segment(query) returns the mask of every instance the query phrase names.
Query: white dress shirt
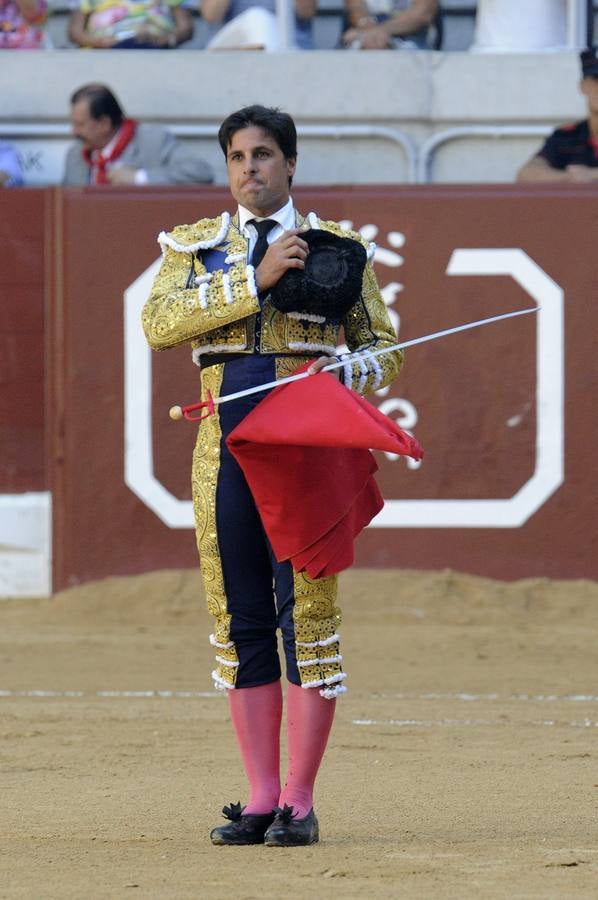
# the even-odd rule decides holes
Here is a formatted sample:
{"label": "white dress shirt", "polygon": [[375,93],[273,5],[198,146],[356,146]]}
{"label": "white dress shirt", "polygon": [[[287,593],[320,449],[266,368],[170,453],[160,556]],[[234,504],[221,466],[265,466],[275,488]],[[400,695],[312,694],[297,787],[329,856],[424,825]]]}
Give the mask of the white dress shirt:
{"label": "white dress shirt", "polygon": [[248,258],[250,261],[257,239],[257,232],[254,226],[247,223],[252,219],[259,221],[264,219],[275,220],[278,224],[270,230],[267,236],[268,244],[272,243],[279,238],[284,231],[294,228],[296,220],[295,213],[295,209],[291,197],[283,207],[271,215],[262,217],[257,216],[244,207],[239,205],[238,209],[239,219],[239,227],[244,236],[248,239],[249,244],[248,249]]}

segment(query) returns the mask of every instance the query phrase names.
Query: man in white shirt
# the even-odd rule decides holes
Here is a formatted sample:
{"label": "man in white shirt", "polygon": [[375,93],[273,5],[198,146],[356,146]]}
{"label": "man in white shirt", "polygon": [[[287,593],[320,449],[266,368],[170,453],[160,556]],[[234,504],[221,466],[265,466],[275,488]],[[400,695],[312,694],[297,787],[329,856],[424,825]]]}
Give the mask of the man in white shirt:
{"label": "man in white shirt", "polygon": [[505,0],[478,0],[473,44],[470,50],[482,52],[517,52],[546,51],[562,49],[567,46],[567,0]]}

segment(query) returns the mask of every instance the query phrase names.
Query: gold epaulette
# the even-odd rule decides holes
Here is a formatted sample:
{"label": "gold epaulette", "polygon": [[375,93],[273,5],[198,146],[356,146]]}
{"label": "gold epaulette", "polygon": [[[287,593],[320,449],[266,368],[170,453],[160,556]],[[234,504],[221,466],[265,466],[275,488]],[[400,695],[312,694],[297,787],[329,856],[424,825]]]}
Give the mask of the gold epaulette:
{"label": "gold epaulette", "polygon": [[161,232],[158,237],[158,242],[165,253],[167,246],[177,252],[194,253],[203,249],[209,249],[220,244],[226,239],[230,224],[230,216],[229,212],[223,212],[220,216],[213,218],[204,218],[195,223],[186,225],[180,225],[174,228],[172,232]]}
{"label": "gold epaulette", "polygon": [[368,259],[372,254],[371,249],[376,247],[369,241],[363,238],[361,234],[353,230],[342,228],[338,222],[331,220],[318,220],[319,227],[323,230],[329,231],[337,236],[350,238],[359,242],[362,244],[368,253]]}
{"label": "gold epaulette", "polygon": [[331,220],[319,220],[319,227],[336,235],[342,237],[348,237],[359,241],[367,246],[369,242],[363,239],[363,238],[359,233],[352,230],[343,228],[338,222]]}

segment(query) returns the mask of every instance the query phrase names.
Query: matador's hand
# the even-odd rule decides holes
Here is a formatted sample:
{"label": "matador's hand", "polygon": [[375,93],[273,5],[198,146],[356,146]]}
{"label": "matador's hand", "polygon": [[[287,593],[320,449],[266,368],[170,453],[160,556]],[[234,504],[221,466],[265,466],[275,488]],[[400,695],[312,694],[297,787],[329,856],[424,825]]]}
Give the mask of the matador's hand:
{"label": "matador's hand", "polygon": [[[313,375],[326,368],[326,366],[336,361],[336,359],[328,356],[321,356],[310,364],[307,370],[308,375]],[[333,375],[337,373],[334,371],[329,374]]]}
{"label": "matador's hand", "polygon": [[261,292],[267,290],[277,283],[284,273],[291,268],[304,269],[305,261],[309,252],[308,245],[300,236],[307,228],[303,227],[287,230],[274,242],[269,246],[255,273],[257,289]]}

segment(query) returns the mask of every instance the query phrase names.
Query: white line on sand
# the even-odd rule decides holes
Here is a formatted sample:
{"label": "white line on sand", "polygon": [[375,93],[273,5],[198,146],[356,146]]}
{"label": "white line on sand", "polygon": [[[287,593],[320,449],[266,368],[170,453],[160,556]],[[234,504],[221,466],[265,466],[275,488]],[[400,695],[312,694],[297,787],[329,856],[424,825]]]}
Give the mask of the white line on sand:
{"label": "white line on sand", "polygon": [[[20,690],[0,689],[0,698],[75,698],[92,697],[106,699],[191,699],[224,697],[224,691],[143,690],[106,690],[94,691],[72,690]],[[427,728],[438,727],[460,727],[524,725],[552,727],[598,728],[598,722],[587,718],[577,721],[540,720],[523,722],[514,720],[458,719],[353,719],[352,724],[358,726],[383,726]],[[426,700],[488,701],[551,702],[598,702],[598,696],[581,694],[560,695],[535,695],[523,694],[504,696],[498,694],[448,693],[444,694],[428,693],[426,694],[414,694],[372,695],[378,698],[391,696],[395,699]]]}
{"label": "white line on sand", "polygon": [[383,693],[372,695],[377,698],[404,700],[455,700],[467,702],[484,701],[515,702],[583,702],[598,703],[598,695],[586,694],[569,694],[565,695],[547,694],[514,694],[484,693],[455,692],[457,693]]}
{"label": "white line on sand", "polygon": [[[598,695],[586,694],[569,694],[565,695],[547,694],[523,694],[502,695],[498,693],[479,694],[468,692],[458,692],[456,693],[378,693],[370,695],[372,699],[417,700],[441,700],[471,702],[489,702],[554,703],[560,702],[569,703],[598,703]],[[134,698],[188,699],[220,697],[226,692],[218,691],[166,690],[109,690],[87,691],[74,689],[68,690],[20,690],[0,689],[0,698],[20,697],[49,698],[69,697]]]}
{"label": "white line on sand", "polygon": [[396,720],[392,719],[385,720],[363,719],[352,719],[352,724],[359,726],[384,726],[429,728],[434,727],[516,726],[529,725],[533,726],[552,727],[598,728],[598,722],[587,718],[579,721],[559,721],[555,720],[525,721],[516,720],[506,721],[502,720],[462,719],[419,720],[415,719]]}
{"label": "white line on sand", "polygon": [[[369,699],[418,700],[455,700],[467,703],[475,702],[532,703],[598,703],[598,696],[590,694],[478,694],[462,692],[441,694],[432,693],[420,694],[413,693],[395,694],[371,694]],[[93,691],[71,690],[60,691],[46,690],[18,690],[0,689],[0,698],[21,697],[53,698],[58,697],[98,697],[114,699],[118,698],[176,700],[191,700],[225,696],[225,691],[184,691],[162,690],[138,691]],[[389,719],[386,724],[425,724],[429,721],[436,722],[440,720],[411,719],[399,720]],[[472,724],[479,720],[463,720]],[[371,724],[382,724],[372,719]],[[364,723],[370,724],[369,718]],[[453,722],[447,719],[442,721]]]}
{"label": "white line on sand", "polygon": [[223,692],[217,691],[208,692],[188,691],[158,690],[137,691],[115,690],[92,691],[72,690],[57,691],[53,690],[6,690],[0,689],[0,698],[22,697],[41,698],[74,698],[87,697],[110,698],[135,698],[148,699],[157,698],[164,699],[209,698],[222,696]]}

